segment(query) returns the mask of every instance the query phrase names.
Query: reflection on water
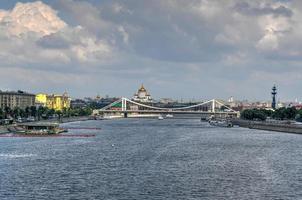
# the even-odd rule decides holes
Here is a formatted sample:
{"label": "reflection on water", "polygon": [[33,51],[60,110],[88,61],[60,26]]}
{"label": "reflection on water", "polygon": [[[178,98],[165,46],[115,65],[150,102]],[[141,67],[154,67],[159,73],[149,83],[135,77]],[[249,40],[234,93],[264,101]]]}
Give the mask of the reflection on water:
{"label": "reflection on water", "polygon": [[36,156],[36,154],[0,154],[0,158],[23,158]]}
{"label": "reflection on water", "polygon": [[0,138],[0,199],[167,199],[302,199],[302,135],[289,134],[237,128],[220,128],[212,127],[195,119],[189,120],[170,119],[159,121],[155,119],[121,119],[119,120],[76,122],[63,125],[73,127],[96,127],[102,130],[71,130],[69,134],[96,134],[96,137],[86,138]]}

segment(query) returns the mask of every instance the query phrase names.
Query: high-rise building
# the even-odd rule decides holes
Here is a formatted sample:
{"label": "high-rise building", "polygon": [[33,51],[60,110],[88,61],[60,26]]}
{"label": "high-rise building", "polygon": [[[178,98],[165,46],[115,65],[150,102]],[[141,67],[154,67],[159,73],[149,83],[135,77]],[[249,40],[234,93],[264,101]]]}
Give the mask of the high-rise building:
{"label": "high-rise building", "polygon": [[0,91],[0,108],[3,108],[1,109],[8,107],[12,109],[17,108],[25,109],[26,107],[30,107],[35,105],[35,94],[31,94],[23,91],[18,90],[20,91]]}
{"label": "high-rise building", "polygon": [[70,108],[70,104],[71,100],[67,93],[66,92],[62,95],[52,94],[42,94],[44,93],[38,94],[36,96],[36,101],[37,105],[48,107],[50,109],[58,110],[62,110],[65,108]]}

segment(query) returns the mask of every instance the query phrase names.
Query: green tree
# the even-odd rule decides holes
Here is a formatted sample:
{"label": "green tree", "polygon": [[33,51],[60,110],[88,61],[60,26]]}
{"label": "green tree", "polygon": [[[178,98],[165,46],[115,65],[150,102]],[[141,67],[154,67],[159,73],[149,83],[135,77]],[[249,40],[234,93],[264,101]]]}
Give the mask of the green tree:
{"label": "green tree", "polygon": [[242,119],[251,120],[262,120],[262,121],[266,120],[266,119],[269,115],[269,114],[266,110],[262,109],[246,109],[241,112],[241,117]]}
{"label": "green tree", "polygon": [[46,109],[45,113],[46,111],[46,117],[49,118],[49,117],[54,115],[55,114],[55,110],[53,109]]}
{"label": "green tree", "polygon": [[61,121],[62,119],[62,114],[63,114],[61,110],[59,110],[55,111],[55,114],[58,115],[58,120]]}
{"label": "green tree", "polygon": [[41,120],[41,118],[46,118],[47,117],[48,109],[47,107],[39,106],[37,110],[37,114],[38,120]]}
{"label": "green tree", "polygon": [[11,117],[12,113],[12,112],[11,108],[6,106],[4,109],[4,114],[5,118],[7,118]]}
{"label": "green tree", "polygon": [[13,118],[16,119],[19,117],[21,117],[21,109],[17,107],[15,107],[12,111]]}
{"label": "green tree", "polygon": [[34,117],[36,117],[37,113],[37,110],[36,106],[31,106],[30,109],[30,115]]}
{"label": "green tree", "polygon": [[286,119],[294,119],[298,112],[297,111],[295,107],[290,107],[285,110],[285,115]]}
{"label": "green tree", "polygon": [[4,119],[5,115],[4,117],[4,113],[1,107],[0,109],[0,119]]}
{"label": "green tree", "polygon": [[72,116],[71,115],[71,110],[73,109],[69,108],[63,108],[62,112],[63,114],[63,116],[68,117]]}
{"label": "green tree", "polygon": [[29,117],[31,112],[30,111],[30,107],[26,107],[25,110],[25,116],[28,117]]}

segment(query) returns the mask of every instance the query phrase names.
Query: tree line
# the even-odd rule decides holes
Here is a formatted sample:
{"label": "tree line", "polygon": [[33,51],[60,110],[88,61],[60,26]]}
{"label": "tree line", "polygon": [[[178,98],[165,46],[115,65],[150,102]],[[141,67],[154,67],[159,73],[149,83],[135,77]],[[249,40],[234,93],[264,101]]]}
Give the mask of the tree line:
{"label": "tree line", "polygon": [[93,109],[89,108],[73,108],[75,109],[69,108],[65,108],[61,111],[62,110],[56,110],[41,106],[37,108],[36,106],[30,106],[32,107],[27,107],[23,109],[17,107],[12,109],[10,107],[0,108],[0,119],[5,119],[14,118],[12,119],[24,118],[33,117],[38,120],[43,119],[47,119],[55,117],[53,116],[62,117],[85,116],[91,115]]}
{"label": "tree line", "polygon": [[298,120],[302,118],[302,109],[298,110],[294,107],[289,107],[287,108],[283,107],[275,110],[257,109],[247,109],[242,111],[241,113],[241,117],[242,119],[251,120],[259,120],[263,121],[267,119],[268,118],[279,120],[294,120],[294,119]]}

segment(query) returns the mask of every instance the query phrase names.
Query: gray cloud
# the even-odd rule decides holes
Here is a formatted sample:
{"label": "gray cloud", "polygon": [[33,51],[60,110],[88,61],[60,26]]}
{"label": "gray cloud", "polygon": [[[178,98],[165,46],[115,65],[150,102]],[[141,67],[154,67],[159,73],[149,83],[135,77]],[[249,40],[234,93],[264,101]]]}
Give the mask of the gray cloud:
{"label": "gray cloud", "polygon": [[42,47],[45,48],[61,49],[65,49],[69,48],[71,44],[70,45],[69,41],[65,39],[67,38],[60,37],[60,35],[54,34],[50,34],[52,35],[48,35],[41,38],[37,41],[37,44]]}
{"label": "gray cloud", "polygon": [[[270,86],[275,83],[282,88],[290,87],[295,89],[283,91],[284,98],[296,98],[296,91],[300,86],[297,74],[302,73],[301,64],[302,52],[300,42],[302,38],[302,5],[297,1],[250,1],[228,0],[222,2],[218,0],[180,0],[122,1],[118,0],[90,1],[57,0],[46,3],[18,4],[18,9],[26,9],[23,16],[15,15],[14,9],[0,11],[0,69],[6,72],[0,74],[1,84],[7,87],[18,89],[19,85],[39,91],[45,91],[67,89],[75,96],[93,95],[97,93],[128,96],[135,92],[137,86],[143,81],[155,97],[166,96],[196,98],[226,98],[230,96],[241,98],[253,98],[268,99]],[[41,18],[41,7],[47,10],[51,18]],[[26,15],[32,8],[39,17]],[[8,71],[12,76],[13,82],[6,79]],[[23,20],[22,24],[16,23]]]}
{"label": "gray cloud", "polygon": [[269,15],[271,14],[275,16],[281,16],[290,17],[293,15],[293,11],[290,9],[282,5],[281,5],[275,8],[271,6],[273,5],[268,3],[264,6],[260,6],[259,4],[254,7],[247,2],[237,2],[234,7],[235,11],[242,13],[240,14],[256,16],[261,15]]}

